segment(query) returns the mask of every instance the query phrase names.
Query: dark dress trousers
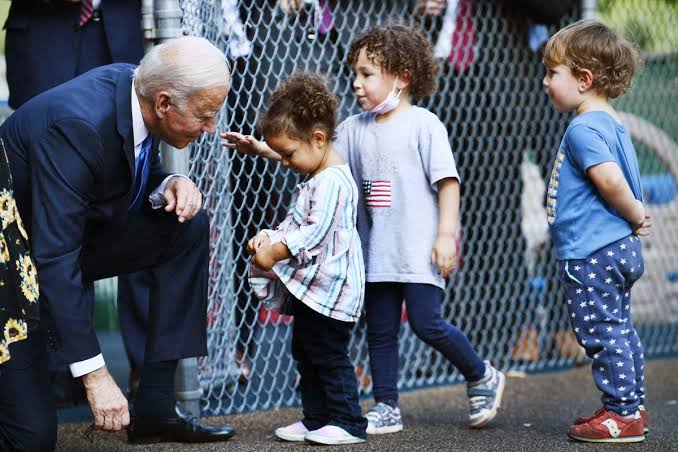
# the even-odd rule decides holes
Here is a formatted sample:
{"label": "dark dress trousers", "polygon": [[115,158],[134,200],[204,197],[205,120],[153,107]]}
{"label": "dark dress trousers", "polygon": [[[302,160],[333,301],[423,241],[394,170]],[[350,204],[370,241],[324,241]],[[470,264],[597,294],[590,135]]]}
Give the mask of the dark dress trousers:
{"label": "dark dress trousers", "polygon": [[[29,234],[39,277],[43,323],[48,324],[48,340],[53,349],[60,349],[68,363],[85,360],[101,353],[92,324],[93,280],[147,269],[151,274],[149,322],[145,358],[148,362],[206,355],[206,322],[208,243],[208,220],[204,211],[188,222],[178,223],[175,215],[152,210],[147,202],[134,214],[128,214],[134,171],[134,157],[131,106],[131,87],[133,64],[114,64],[98,68],[33,98],[16,111],[0,128],[0,136],[6,147],[14,180],[19,210],[28,223]],[[168,175],[161,170],[157,146],[158,142],[154,138],[152,162],[146,196]]]}

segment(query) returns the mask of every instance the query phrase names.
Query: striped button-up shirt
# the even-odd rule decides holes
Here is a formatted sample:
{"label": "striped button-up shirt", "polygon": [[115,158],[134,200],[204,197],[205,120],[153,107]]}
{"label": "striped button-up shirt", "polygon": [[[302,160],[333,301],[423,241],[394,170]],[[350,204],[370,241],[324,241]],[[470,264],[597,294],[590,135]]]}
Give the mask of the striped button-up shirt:
{"label": "striped button-up shirt", "polygon": [[283,305],[291,295],[321,314],[340,321],[355,322],[360,317],[364,296],[365,271],[360,241],[356,226],[358,191],[348,166],[344,164],[330,167],[297,186],[296,192],[285,219],[275,230],[263,230],[269,235],[272,243],[281,242],[286,245],[293,257],[276,263],[271,272],[263,272],[251,263],[249,271],[250,284],[258,298],[269,308],[277,309]]}

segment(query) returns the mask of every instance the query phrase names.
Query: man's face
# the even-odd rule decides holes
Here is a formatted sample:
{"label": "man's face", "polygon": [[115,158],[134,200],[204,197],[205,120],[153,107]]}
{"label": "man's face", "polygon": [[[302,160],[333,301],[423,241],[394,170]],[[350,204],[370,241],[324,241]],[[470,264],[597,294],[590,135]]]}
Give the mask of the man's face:
{"label": "man's face", "polygon": [[194,94],[185,105],[181,108],[172,103],[171,98],[167,104],[167,108],[163,116],[159,120],[157,133],[163,141],[178,149],[182,149],[198,139],[203,132],[211,134],[215,132],[216,126],[216,117],[224,102],[228,93],[228,87],[224,86],[200,91]]}

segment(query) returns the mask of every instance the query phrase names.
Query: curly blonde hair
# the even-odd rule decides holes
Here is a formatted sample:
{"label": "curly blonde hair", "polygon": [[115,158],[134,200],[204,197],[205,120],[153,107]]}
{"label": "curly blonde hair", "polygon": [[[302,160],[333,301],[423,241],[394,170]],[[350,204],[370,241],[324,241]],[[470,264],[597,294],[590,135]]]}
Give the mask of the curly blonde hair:
{"label": "curly blonde hair", "polygon": [[376,26],[359,35],[351,44],[348,56],[348,60],[352,66],[356,64],[361,50],[365,49],[368,59],[378,66],[384,71],[402,77],[407,69],[410,73],[409,93],[415,99],[421,99],[436,89],[435,77],[439,67],[433,55],[431,43],[421,32],[401,25]]}
{"label": "curly blonde hair", "polygon": [[641,60],[635,47],[628,41],[602,22],[595,20],[581,20],[560,30],[551,37],[545,46],[543,61],[545,65],[550,66],[564,65],[569,67],[575,76],[579,76],[583,69],[589,70],[593,75],[592,87],[598,92],[611,98],[615,98],[625,93],[631,88],[634,75],[638,72],[641,66]]}
{"label": "curly blonde hair", "polygon": [[257,125],[258,131],[265,137],[283,133],[291,138],[308,141],[313,131],[319,129],[325,132],[330,140],[334,138],[336,125],[336,112],[338,105],[338,98],[329,91],[323,78],[316,74],[310,73],[300,73],[294,75],[282,82],[270,96],[268,109],[264,112]]}

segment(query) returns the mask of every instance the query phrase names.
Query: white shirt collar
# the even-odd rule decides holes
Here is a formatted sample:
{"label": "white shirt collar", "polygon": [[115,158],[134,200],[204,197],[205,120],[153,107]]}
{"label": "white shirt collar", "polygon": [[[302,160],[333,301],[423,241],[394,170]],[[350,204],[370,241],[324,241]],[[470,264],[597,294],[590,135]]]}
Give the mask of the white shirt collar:
{"label": "white shirt collar", "polygon": [[149,134],[148,130],[143,120],[140,104],[139,100],[134,87],[134,79],[132,80],[131,97],[132,121],[135,155],[136,154],[142,143]]}

